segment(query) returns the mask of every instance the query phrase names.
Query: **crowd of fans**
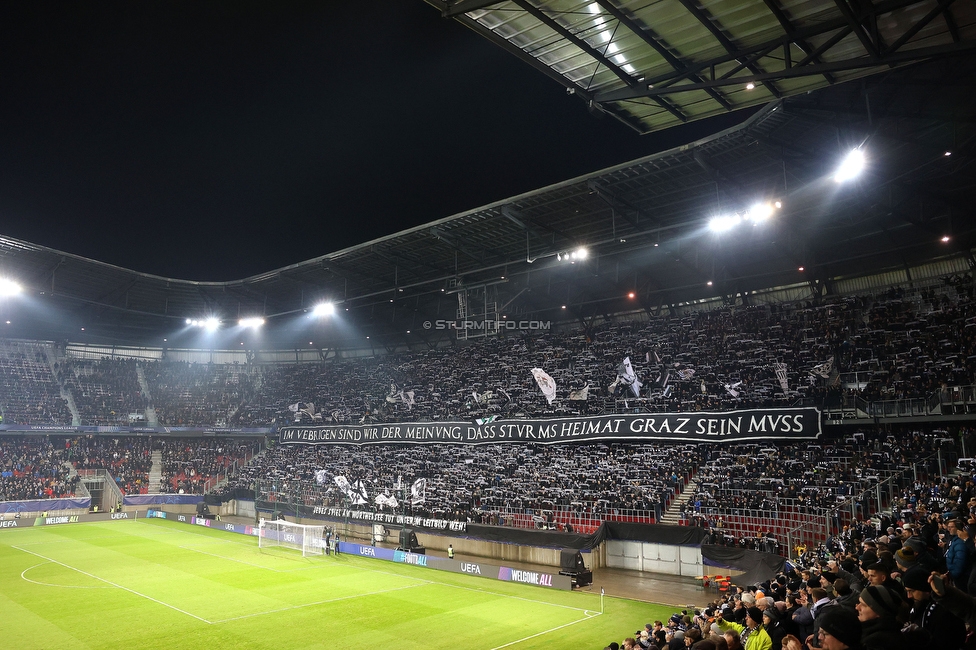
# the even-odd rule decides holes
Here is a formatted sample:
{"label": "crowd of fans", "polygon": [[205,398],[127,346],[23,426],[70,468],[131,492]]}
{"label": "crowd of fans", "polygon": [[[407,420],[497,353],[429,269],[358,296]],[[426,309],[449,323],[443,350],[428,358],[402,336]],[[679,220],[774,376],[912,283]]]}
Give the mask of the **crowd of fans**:
{"label": "crowd of fans", "polygon": [[[174,426],[275,426],[293,422],[324,423],[467,420],[484,417],[539,417],[597,413],[619,408],[624,398],[628,407],[673,412],[840,402],[842,395],[855,395],[869,401],[923,397],[941,394],[952,387],[976,384],[976,305],[971,278],[948,278],[942,286],[909,292],[897,288],[872,296],[835,298],[820,304],[777,304],[725,307],[681,315],[649,316],[645,320],[611,321],[584,329],[551,330],[524,336],[501,336],[449,347],[374,357],[293,364],[199,364],[163,361],[57,359],[51,367],[44,343],[8,342],[0,343],[0,403],[6,423],[72,424],[62,392],[75,400],[77,424],[121,424],[152,407],[160,424]],[[541,368],[556,381],[556,397],[550,404],[536,385],[530,369]],[[619,366],[627,356],[641,385],[637,398],[626,382],[616,382]]]}
{"label": "crowd of fans", "polygon": [[[207,437],[175,438],[105,435],[38,436],[0,436],[0,501],[44,499],[74,496],[80,477],[73,471],[106,470],[124,494],[170,493],[189,494],[202,494],[257,453],[262,445],[258,440]],[[150,480],[154,454],[158,454],[161,479],[153,484]]]}
{"label": "crowd of fans", "polygon": [[[276,445],[242,470],[220,493],[224,494],[264,492],[269,499],[315,505],[374,508],[376,496],[393,497],[400,506],[383,506],[387,511],[425,517],[496,524],[511,523],[518,516],[531,525],[581,529],[588,522],[640,513],[649,521],[655,521],[682,485],[700,453],[699,445],[574,444],[560,445],[501,444],[497,445],[430,447],[426,446],[382,445],[365,447]],[[353,504],[336,483],[335,478],[340,476],[353,483],[362,481],[367,504]],[[422,501],[409,490],[421,478],[426,483]]]}
{"label": "crowd of fans", "polygon": [[77,482],[77,477],[69,477],[69,469],[51,440],[45,437],[19,437],[14,440],[4,440],[0,447],[0,501],[35,499],[55,499],[73,495]]}
{"label": "crowd of fans", "polygon": [[87,360],[66,358],[55,364],[56,375],[70,393],[78,411],[81,423],[88,425],[107,425],[126,426],[145,421],[145,411],[149,401],[143,394],[137,375],[136,360],[107,358],[98,360]]}
{"label": "crowd of fans", "polygon": [[160,424],[176,426],[226,426],[233,421],[239,409],[248,403],[254,392],[253,377],[260,372],[257,368],[235,364],[192,364],[184,362],[152,362],[144,364],[144,373],[149,389],[156,415]]}
{"label": "crowd of fans", "polygon": [[[794,564],[770,580],[751,585],[733,583],[726,593],[703,609],[676,612],[665,622],[655,621],[620,643],[609,644],[607,648],[666,648],[777,650],[820,648],[828,650],[958,650],[971,647],[976,626],[976,551],[972,542],[976,529],[976,484],[970,471],[954,479],[947,479],[934,491],[942,494],[930,503],[939,507],[929,511],[922,503],[895,513],[884,513],[845,527],[842,533],[813,549],[802,549]],[[920,485],[912,493],[925,492]],[[730,583],[720,582],[722,590]]]}
{"label": "crowd of fans", "polygon": [[162,482],[159,488],[160,493],[201,494],[215,486],[219,478],[225,477],[236,469],[257,453],[260,442],[252,440],[226,439],[175,438],[177,439],[159,439],[153,444],[161,450],[162,464]]}

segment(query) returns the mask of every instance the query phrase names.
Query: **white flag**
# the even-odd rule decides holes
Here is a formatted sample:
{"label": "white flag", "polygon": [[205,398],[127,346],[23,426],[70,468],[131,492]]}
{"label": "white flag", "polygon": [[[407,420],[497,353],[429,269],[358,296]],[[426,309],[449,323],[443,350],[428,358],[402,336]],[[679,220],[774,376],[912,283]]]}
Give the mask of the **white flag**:
{"label": "white flag", "polygon": [[571,401],[587,401],[588,397],[589,383],[584,388],[575,391],[571,391],[568,399]]}
{"label": "white flag", "polygon": [[326,470],[322,469],[315,472],[315,477],[317,485],[322,485],[326,483],[328,479],[328,474]]}
{"label": "white flag", "polygon": [[734,398],[738,398],[739,394],[740,394],[738,390],[735,390],[741,385],[742,381],[731,384],[724,384],[726,391]]}
{"label": "white flag", "polygon": [[787,368],[786,363],[774,363],[773,365],[775,370],[776,376],[785,395],[788,391]]}
{"label": "white flag", "polygon": [[345,476],[340,476],[338,475],[333,477],[333,480],[339,489],[345,496],[351,500],[354,499],[351,486],[348,480]]}
{"label": "white flag", "polygon": [[540,368],[533,368],[531,371],[540,389],[546,398],[548,403],[551,404],[555,398],[556,390],[556,384],[552,377]]}
{"label": "white flag", "polygon": [[411,505],[417,505],[425,503],[425,494],[427,482],[425,478],[415,480],[411,487]]}
{"label": "white flag", "polygon": [[642,384],[638,379],[632,367],[630,358],[629,356],[624,358],[617,370],[619,383],[626,385],[631,389],[635,397],[639,397],[640,391]]}

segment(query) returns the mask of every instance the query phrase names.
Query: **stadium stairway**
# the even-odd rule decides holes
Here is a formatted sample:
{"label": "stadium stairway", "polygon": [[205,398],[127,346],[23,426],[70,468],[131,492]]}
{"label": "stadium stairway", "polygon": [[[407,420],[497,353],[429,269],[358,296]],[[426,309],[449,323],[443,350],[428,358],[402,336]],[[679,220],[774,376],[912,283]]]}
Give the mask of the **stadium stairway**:
{"label": "stadium stairway", "polygon": [[144,369],[138,364],[136,364],[136,372],[137,378],[142,394],[146,399],[149,405],[145,410],[145,415],[148,426],[154,427],[158,425],[158,418],[152,403],[152,399],[148,383],[145,378]]}
{"label": "stadium stairway", "polygon": [[692,477],[684,486],[680,494],[675,497],[662,517],[661,523],[671,525],[681,525],[682,521],[681,512],[683,508],[693,497],[697,488],[697,481]]}
{"label": "stadium stairway", "polygon": [[80,413],[71,393],[66,384],[65,379],[57,370],[57,365],[58,359],[57,352],[53,346],[45,344],[41,346],[55,382],[59,385],[61,398],[65,400],[69,408],[72,418],[72,426],[77,426],[81,425]]}
{"label": "stadium stairway", "polygon": [[151,457],[152,465],[149,474],[149,493],[156,493],[161,491],[162,473],[162,468],[163,464],[162,459],[162,454],[161,450],[153,450]]}

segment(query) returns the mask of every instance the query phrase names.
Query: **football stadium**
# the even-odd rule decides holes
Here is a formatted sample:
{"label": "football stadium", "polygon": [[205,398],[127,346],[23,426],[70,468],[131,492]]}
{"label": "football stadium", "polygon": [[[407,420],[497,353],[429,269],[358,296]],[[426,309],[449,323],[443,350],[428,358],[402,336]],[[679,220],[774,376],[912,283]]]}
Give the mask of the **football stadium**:
{"label": "football stadium", "polygon": [[[677,137],[675,146],[447,215],[441,213],[334,250],[323,237],[316,257],[231,280],[193,280],[147,272],[0,233],[0,634],[11,648],[333,648],[396,644],[399,648],[797,650],[970,648],[976,627],[976,223],[968,196],[976,187],[976,4],[949,0],[590,0],[427,0],[422,9],[431,30],[450,26],[462,58],[469,44],[500,54],[566,103],[634,138]],[[503,144],[513,169],[535,156],[516,140]],[[537,113],[539,129],[558,127]]]}

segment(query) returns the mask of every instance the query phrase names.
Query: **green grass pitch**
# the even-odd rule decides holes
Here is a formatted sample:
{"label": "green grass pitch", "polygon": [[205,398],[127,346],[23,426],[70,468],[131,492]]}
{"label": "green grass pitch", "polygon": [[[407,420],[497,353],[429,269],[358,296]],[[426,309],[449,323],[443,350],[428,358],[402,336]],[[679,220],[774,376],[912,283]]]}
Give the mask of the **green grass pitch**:
{"label": "green grass pitch", "polygon": [[167,648],[198,649],[246,648],[280,650],[312,648],[485,649],[573,648],[602,650],[611,640],[619,642],[649,621],[666,618],[675,608],[606,596],[602,614],[599,588],[593,593],[557,591],[351,556],[303,558],[299,552],[278,548],[258,549],[256,538],[153,519],[10,529],[0,531],[0,632],[5,648],[70,650],[86,648],[139,649]]}

